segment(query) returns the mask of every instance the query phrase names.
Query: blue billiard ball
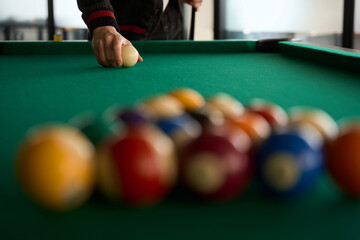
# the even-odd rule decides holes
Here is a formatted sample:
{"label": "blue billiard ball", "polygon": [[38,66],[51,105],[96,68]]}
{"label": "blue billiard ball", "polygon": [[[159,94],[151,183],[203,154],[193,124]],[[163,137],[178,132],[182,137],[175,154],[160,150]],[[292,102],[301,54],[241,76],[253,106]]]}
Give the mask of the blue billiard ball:
{"label": "blue billiard ball", "polygon": [[322,171],[324,162],[323,147],[323,143],[321,137],[317,131],[309,126],[303,125],[302,126],[292,127],[275,132],[266,140],[262,144],[257,150],[256,157],[256,171],[259,179],[266,192],[279,196],[288,197],[299,195],[309,190],[315,183]]}
{"label": "blue billiard ball", "polygon": [[185,113],[179,116],[171,118],[166,118],[160,119],[156,121],[156,125],[173,140],[177,150],[181,148],[186,144],[199,136],[201,132],[201,128],[200,124],[196,121],[189,115]]}

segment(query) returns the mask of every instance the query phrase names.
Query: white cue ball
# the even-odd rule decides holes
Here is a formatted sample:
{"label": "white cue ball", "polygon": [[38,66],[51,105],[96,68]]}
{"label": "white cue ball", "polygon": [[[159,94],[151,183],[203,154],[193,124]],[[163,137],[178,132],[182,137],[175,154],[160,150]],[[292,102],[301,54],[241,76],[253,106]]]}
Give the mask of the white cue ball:
{"label": "white cue ball", "polygon": [[121,53],[123,61],[123,67],[131,67],[135,65],[137,63],[138,59],[138,52],[132,45],[128,44],[129,45],[123,45],[122,48],[122,53]]}

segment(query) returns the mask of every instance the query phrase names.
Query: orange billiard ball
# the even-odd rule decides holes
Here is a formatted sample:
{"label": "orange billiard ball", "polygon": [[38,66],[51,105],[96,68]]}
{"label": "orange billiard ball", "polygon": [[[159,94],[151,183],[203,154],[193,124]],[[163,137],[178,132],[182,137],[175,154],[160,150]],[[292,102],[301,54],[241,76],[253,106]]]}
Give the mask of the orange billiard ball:
{"label": "orange billiard ball", "polygon": [[327,168],[332,178],[342,191],[351,196],[358,198],[360,198],[360,122],[349,124],[348,123],[347,127],[342,128],[341,132],[337,138],[328,144],[326,153],[327,159]]}
{"label": "orange billiard ball", "polygon": [[236,127],[240,128],[246,132],[252,141],[253,144],[256,145],[260,142],[267,138],[270,134],[271,133],[271,129],[270,125],[265,119],[265,118],[258,114],[250,111],[246,111],[241,115],[236,117],[230,118],[230,122]]}

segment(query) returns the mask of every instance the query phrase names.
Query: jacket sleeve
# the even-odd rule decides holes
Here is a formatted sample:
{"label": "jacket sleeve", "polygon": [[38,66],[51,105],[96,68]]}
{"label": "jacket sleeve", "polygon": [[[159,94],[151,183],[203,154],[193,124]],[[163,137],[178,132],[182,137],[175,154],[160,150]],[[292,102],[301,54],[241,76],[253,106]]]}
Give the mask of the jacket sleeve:
{"label": "jacket sleeve", "polygon": [[116,28],[118,32],[120,32],[118,24],[116,19],[114,13],[113,9],[109,0],[77,0],[78,8],[82,13],[82,17],[90,32],[91,37],[92,36],[94,29],[98,27],[105,26],[112,26]]}

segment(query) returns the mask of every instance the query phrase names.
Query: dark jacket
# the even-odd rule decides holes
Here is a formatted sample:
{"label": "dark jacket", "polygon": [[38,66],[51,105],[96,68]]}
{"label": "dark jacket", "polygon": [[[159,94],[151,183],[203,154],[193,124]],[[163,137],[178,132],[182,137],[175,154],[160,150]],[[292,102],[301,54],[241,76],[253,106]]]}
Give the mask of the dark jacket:
{"label": "dark jacket", "polygon": [[163,7],[163,0],[77,0],[78,6],[82,13],[82,17],[88,27],[91,36],[95,28],[102,26],[113,26],[125,37],[130,40],[168,40],[181,39],[183,28],[182,16],[179,1],[177,0],[170,0],[165,12],[162,11]]}

